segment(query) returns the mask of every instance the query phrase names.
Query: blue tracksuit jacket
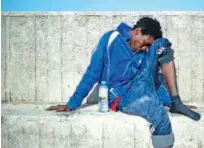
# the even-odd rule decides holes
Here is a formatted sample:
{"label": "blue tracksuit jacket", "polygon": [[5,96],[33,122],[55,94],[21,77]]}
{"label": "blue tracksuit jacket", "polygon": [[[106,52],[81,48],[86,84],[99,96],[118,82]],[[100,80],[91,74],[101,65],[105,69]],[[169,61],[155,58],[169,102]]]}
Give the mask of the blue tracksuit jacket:
{"label": "blue tracksuit jacket", "polygon": [[[103,81],[108,81],[108,86],[111,91],[109,94],[109,107],[114,102],[115,97],[123,95],[127,92],[131,84],[131,82],[139,71],[141,71],[142,66],[147,53],[145,52],[141,52],[133,53],[131,47],[127,41],[131,38],[131,34],[129,32],[132,28],[125,23],[121,23],[116,30],[120,34],[116,37],[107,50],[107,46],[109,38],[111,34],[114,30],[109,31],[104,34],[99,41],[97,46],[93,52],[91,60],[89,65],[81,80],[74,93],[66,105],[73,109],[74,109],[80,106],[83,100],[88,94],[91,89],[95,83]],[[162,76],[157,74],[155,75],[159,76],[158,86],[158,93],[162,101],[166,105],[170,105],[170,99],[167,90],[162,80]]]}

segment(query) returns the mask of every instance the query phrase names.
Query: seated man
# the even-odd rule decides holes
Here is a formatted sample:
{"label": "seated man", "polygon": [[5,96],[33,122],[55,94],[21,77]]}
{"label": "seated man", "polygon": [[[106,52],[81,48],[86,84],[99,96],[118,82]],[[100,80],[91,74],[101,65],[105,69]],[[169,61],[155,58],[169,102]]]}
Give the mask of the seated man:
{"label": "seated man", "polygon": [[[162,38],[162,33],[160,23],[155,19],[144,17],[139,20],[133,27],[133,28],[124,23],[120,24],[115,31],[110,31],[104,34],[100,40],[92,56],[90,64],[87,69],[73,95],[66,105],[51,106],[45,110],[68,111],[73,110],[80,106],[83,100],[88,94],[95,83],[99,83],[105,80],[108,84],[109,90],[109,107],[113,110],[119,110],[125,113],[140,116],[146,119],[151,123],[152,137],[153,144],[155,148],[171,147],[173,146],[174,138],[172,131],[170,122],[166,111],[162,105],[166,103],[170,108],[170,112],[182,114],[191,118],[194,120],[199,120],[201,115],[187,108],[181,101],[179,96],[177,87],[173,54],[173,50],[171,48],[171,43],[166,39]],[[158,67],[161,67],[163,74],[165,80],[171,97],[171,101],[163,101],[161,95],[157,93],[157,88],[160,88],[165,85],[159,83]],[[114,38],[111,43],[109,42],[111,38]]]}

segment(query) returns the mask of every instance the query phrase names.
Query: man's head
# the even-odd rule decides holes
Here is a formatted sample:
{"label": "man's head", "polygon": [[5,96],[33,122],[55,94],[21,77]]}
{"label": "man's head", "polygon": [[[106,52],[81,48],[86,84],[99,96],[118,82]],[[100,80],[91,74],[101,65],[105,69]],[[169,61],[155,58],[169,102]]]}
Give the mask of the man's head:
{"label": "man's head", "polygon": [[135,25],[134,25],[132,30],[131,31],[132,38],[129,40],[130,44],[133,49],[133,50],[140,51],[138,50],[143,50],[146,48],[144,47],[150,46],[153,42],[155,40],[162,37],[162,32],[160,24],[157,20],[149,17],[144,17],[140,19],[139,19]]}

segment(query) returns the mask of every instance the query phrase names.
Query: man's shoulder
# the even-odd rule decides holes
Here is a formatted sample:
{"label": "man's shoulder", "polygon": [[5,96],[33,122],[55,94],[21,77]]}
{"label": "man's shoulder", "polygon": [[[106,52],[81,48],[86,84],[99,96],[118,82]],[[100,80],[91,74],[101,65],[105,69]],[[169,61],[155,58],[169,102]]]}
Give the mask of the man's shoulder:
{"label": "man's shoulder", "polygon": [[104,33],[103,34],[100,38],[98,43],[100,44],[98,45],[104,45],[105,47],[108,43],[110,37],[113,32],[115,32],[115,30],[111,30],[109,31],[108,31]]}
{"label": "man's shoulder", "polygon": [[102,38],[106,38],[107,40],[110,36],[115,30],[111,30],[107,31],[104,33],[103,34],[101,37]]}

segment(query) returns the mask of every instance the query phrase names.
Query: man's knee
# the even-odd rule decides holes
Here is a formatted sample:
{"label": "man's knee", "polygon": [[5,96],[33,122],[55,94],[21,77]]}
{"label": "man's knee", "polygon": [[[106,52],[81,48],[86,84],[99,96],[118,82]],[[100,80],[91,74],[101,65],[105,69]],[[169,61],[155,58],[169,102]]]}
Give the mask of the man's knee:
{"label": "man's knee", "polygon": [[147,119],[151,124],[152,122],[152,127],[154,130],[153,134],[156,135],[164,135],[168,134],[172,132],[171,125],[168,115],[166,111],[163,106],[164,105],[159,104],[159,105],[152,106],[152,108],[150,110],[148,116],[147,114]]}

